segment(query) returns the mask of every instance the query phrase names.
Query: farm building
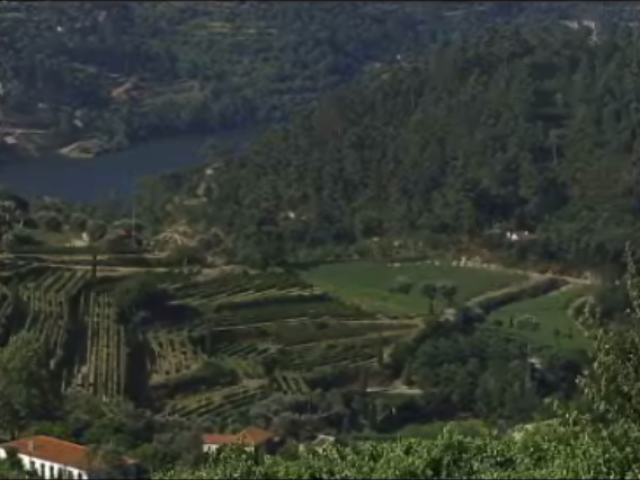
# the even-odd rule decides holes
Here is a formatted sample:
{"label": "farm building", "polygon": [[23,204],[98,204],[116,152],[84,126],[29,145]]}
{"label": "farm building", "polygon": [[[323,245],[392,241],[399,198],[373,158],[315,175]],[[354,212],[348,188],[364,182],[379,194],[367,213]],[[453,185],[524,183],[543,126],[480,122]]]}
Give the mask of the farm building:
{"label": "farm building", "polygon": [[220,446],[233,444],[236,445],[243,445],[248,450],[262,447],[268,449],[276,444],[278,439],[273,433],[263,429],[255,427],[249,427],[234,435],[216,434],[207,434],[203,435],[203,452],[208,453],[216,451]]}
{"label": "farm building", "polygon": [[[33,436],[5,443],[0,445],[0,460],[6,459],[9,455],[11,450],[15,451],[25,469],[36,473],[41,478],[48,479],[63,478],[83,480],[89,478],[91,472],[97,470],[92,465],[91,455],[87,447],[47,436]],[[133,466],[134,462],[129,459],[124,459],[125,464]],[[132,468],[131,478],[135,477],[135,472]]]}
{"label": "farm building", "polygon": [[307,444],[301,444],[298,449],[302,452],[311,449],[318,451],[322,451],[326,448],[332,445],[336,445],[336,437],[322,434],[318,434],[312,441]]}

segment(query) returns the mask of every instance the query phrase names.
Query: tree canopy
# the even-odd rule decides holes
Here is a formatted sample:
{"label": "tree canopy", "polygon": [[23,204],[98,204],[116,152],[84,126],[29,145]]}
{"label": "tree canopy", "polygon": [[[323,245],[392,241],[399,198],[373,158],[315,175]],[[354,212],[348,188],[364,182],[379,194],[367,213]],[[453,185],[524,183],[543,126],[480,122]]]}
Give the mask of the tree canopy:
{"label": "tree canopy", "polygon": [[[503,232],[499,240],[520,256],[591,265],[613,263],[621,265],[624,241],[630,238],[637,225],[635,217],[638,202],[635,160],[640,143],[635,110],[638,100],[632,77],[637,61],[633,44],[637,32],[622,24],[592,43],[589,29],[571,29],[559,24],[522,26],[507,25],[488,29],[482,36],[441,41],[432,46],[424,58],[376,71],[324,98],[317,107],[297,116],[291,125],[270,129],[244,153],[211,156],[211,161],[220,167],[212,180],[190,175],[177,191],[188,197],[196,185],[212,181],[216,188],[196,210],[198,217],[234,236],[237,251],[273,257],[276,250],[290,256],[306,249],[333,247],[347,249],[362,241],[374,242],[378,238],[423,239],[450,246],[470,240],[487,242],[491,231]],[[525,240],[508,243],[503,234],[509,230],[530,232]]]}

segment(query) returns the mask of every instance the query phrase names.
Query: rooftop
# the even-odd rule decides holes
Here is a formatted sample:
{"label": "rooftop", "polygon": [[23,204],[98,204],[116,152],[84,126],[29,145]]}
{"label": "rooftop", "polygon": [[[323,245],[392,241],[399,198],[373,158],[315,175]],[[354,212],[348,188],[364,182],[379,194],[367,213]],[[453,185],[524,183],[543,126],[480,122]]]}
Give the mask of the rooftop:
{"label": "rooftop", "polygon": [[[90,470],[92,462],[91,454],[88,448],[84,446],[52,437],[39,435],[41,436],[36,436],[28,437],[1,444],[0,448],[12,447],[16,449],[19,454],[73,468],[86,472]],[[129,458],[124,458],[125,462],[130,464],[135,462]]]}
{"label": "rooftop", "polygon": [[89,470],[90,464],[90,457],[88,448],[83,446],[48,436],[34,436],[16,440],[0,445],[0,447],[14,447],[20,454],[85,471]]}
{"label": "rooftop", "polygon": [[240,443],[252,445],[254,446],[262,444],[275,437],[275,435],[271,432],[260,428],[254,427],[248,427],[242,431],[237,435],[239,439]]}
{"label": "rooftop", "polygon": [[237,442],[237,435],[221,434],[203,434],[203,440],[204,444],[211,445],[215,445],[232,444]]}
{"label": "rooftop", "polygon": [[260,445],[275,437],[273,433],[263,429],[255,427],[248,427],[235,435],[223,434],[207,434],[203,435],[203,443],[209,445],[240,444],[254,446]]}

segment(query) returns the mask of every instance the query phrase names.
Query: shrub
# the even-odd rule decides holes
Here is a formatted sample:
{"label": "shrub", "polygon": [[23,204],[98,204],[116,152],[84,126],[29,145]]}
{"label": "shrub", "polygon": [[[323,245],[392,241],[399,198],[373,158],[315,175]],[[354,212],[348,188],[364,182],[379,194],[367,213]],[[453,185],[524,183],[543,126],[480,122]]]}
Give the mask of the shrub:
{"label": "shrub", "polygon": [[406,295],[410,294],[413,287],[413,282],[407,277],[403,276],[399,276],[395,278],[395,279],[392,285],[389,287],[389,291],[393,293],[401,293]]}
{"label": "shrub", "polygon": [[448,282],[441,282],[436,285],[437,292],[438,291],[442,297],[446,300],[449,305],[452,305],[458,290],[456,285]]}
{"label": "shrub", "polygon": [[71,230],[77,233],[81,233],[86,231],[89,220],[84,214],[74,213],[71,217],[69,223]]}
{"label": "shrub", "polygon": [[148,275],[138,275],[126,279],[119,283],[115,288],[113,292],[115,302],[119,309],[124,313],[130,315],[143,311],[153,311],[163,307],[167,302],[170,297],[167,291],[159,287],[156,281]]}
{"label": "shrub", "polygon": [[515,320],[515,325],[519,330],[530,331],[537,331],[540,326],[539,321],[530,315],[525,315],[527,316],[520,317]]}
{"label": "shrub", "polygon": [[517,435],[499,436],[474,427],[473,435],[464,435],[447,427],[436,439],[394,439],[384,443],[370,441],[360,442],[344,446],[329,446],[320,454],[312,449],[302,452],[293,460],[277,456],[257,455],[237,449],[222,450],[214,455],[208,464],[195,471],[173,471],[153,476],[160,479],[188,478],[379,478],[637,478],[640,459],[636,449],[628,446],[637,443],[638,433],[625,428],[610,428],[604,431],[584,426],[567,427],[551,423],[525,429]]}
{"label": "shrub", "polygon": [[31,234],[23,230],[15,230],[4,235],[2,239],[2,245],[4,249],[8,250],[12,250],[23,247],[36,246],[40,244]]}
{"label": "shrub", "polygon": [[96,242],[102,240],[106,235],[108,230],[106,225],[104,222],[97,220],[93,220],[88,222],[86,232],[91,242]]}
{"label": "shrub", "polygon": [[204,263],[206,260],[204,253],[196,246],[183,245],[173,248],[165,258],[164,265],[171,266],[175,266],[196,265]]}
{"label": "shrub", "polygon": [[63,223],[60,216],[57,214],[52,212],[48,212],[44,212],[38,213],[35,217],[36,222],[38,223],[39,227],[45,230],[52,232],[60,232],[62,229]]}

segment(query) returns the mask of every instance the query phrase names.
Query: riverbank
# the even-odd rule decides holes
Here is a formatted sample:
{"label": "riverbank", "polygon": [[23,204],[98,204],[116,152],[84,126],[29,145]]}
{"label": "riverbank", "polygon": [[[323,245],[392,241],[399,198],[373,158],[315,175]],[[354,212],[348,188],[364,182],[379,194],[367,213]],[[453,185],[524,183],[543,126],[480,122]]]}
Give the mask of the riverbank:
{"label": "riverbank", "polygon": [[[78,156],[71,158],[54,150],[38,155],[19,153],[5,155],[0,165],[0,176],[2,184],[13,192],[26,198],[45,196],[59,198],[65,201],[98,204],[115,197],[120,201],[127,201],[132,195],[137,185],[142,179],[170,172],[179,171],[203,164],[206,160],[204,149],[209,142],[214,141],[222,146],[241,150],[262,130],[259,128],[234,131],[218,132],[212,135],[198,134],[190,134],[154,139],[130,145],[124,148],[111,148],[107,151],[94,152],[94,156]],[[77,159],[91,161],[73,161]]]}
{"label": "riverbank", "polygon": [[139,182],[144,178],[191,167],[201,164],[206,160],[201,150],[208,138],[202,135],[187,135],[141,143],[127,148],[105,152],[90,158],[84,157],[87,161],[76,161],[55,151],[39,155],[17,155],[5,156],[4,161],[0,163],[0,177],[4,186],[15,193],[26,198],[49,196],[71,202],[98,204],[116,198],[121,201],[130,198]]}
{"label": "riverbank", "polygon": [[61,155],[73,159],[91,159],[101,154],[107,153],[114,149],[106,141],[95,138],[93,139],[80,140],[58,150],[56,151]]}

